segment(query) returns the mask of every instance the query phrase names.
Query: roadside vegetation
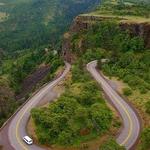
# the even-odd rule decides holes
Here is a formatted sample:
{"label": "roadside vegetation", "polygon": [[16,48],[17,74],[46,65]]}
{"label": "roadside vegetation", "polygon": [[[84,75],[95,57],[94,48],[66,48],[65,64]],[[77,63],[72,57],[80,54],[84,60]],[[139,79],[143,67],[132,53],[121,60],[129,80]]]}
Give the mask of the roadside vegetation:
{"label": "roadside vegetation", "polygon": [[145,129],[144,128],[142,135],[141,134],[141,139],[142,145],[141,146],[141,150],[149,150],[150,146],[150,127]]}
{"label": "roadside vegetation", "polygon": [[105,64],[104,64],[102,68],[105,74],[106,75],[110,77],[110,78],[115,76],[119,80],[123,81],[125,83],[122,94],[123,94],[128,97],[128,98],[136,107],[139,111],[140,115],[143,120],[144,126],[144,130],[141,137],[141,146],[139,146],[139,149],[145,150],[149,150],[150,143],[148,139],[145,137],[149,137],[149,133],[150,121],[149,123],[150,117],[150,112],[149,114],[150,106],[150,79],[150,55],[150,51],[146,50],[142,52],[144,53],[138,52],[138,53],[133,51],[124,53],[122,53],[117,57],[115,61],[111,59],[112,57],[111,55],[109,63]]}
{"label": "roadside vegetation", "polygon": [[125,150],[125,148],[121,146],[118,145],[114,139],[110,138],[110,139],[100,146],[99,150]]}
{"label": "roadside vegetation", "polygon": [[[58,66],[63,66],[64,64],[59,54],[54,55],[57,51],[59,53],[61,40],[61,35],[66,31],[70,24],[73,18],[80,13],[88,10],[95,6],[99,2],[96,0],[89,0],[88,2],[84,2],[79,3],[74,0],[71,1],[69,0],[64,1],[60,0],[0,0],[0,127],[7,119],[16,109],[21,104],[30,96],[30,92],[34,91],[36,86],[27,88],[26,86],[27,90],[31,88],[26,95],[17,96],[24,92],[24,90],[22,87],[24,82],[26,82],[25,78],[26,79],[30,78],[27,84],[35,81],[31,80],[31,76],[38,70],[42,67],[49,68],[49,72],[44,74],[47,76],[38,84],[42,85],[46,82],[51,80],[54,76],[55,71],[60,67]],[[50,44],[51,46],[48,50],[44,47],[49,47]],[[59,13],[55,10],[59,7]],[[38,80],[41,72],[39,72]],[[52,51],[55,49],[56,51]]]}
{"label": "roadside vegetation", "polygon": [[45,50],[42,46],[42,48],[40,48],[35,51],[30,50],[25,53],[26,54],[19,53],[16,58],[4,59],[2,64],[0,67],[1,72],[0,73],[0,126],[2,126],[4,122],[16,109],[19,105],[23,103],[29,96],[30,92],[32,92],[32,90],[34,90],[35,85],[32,86],[34,87],[23,96],[25,97],[19,97],[22,99],[16,100],[17,95],[18,95],[23,92],[24,92],[22,88],[22,84],[25,78],[26,78],[39,68],[40,65],[49,67],[49,72],[44,76],[46,76],[41,83],[42,84],[46,82],[51,80],[53,76],[56,71],[60,66],[64,66],[64,62],[63,61],[58,54],[55,54],[53,50],[50,48]]}
{"label": "roadside vegetation", "polygon": [[56,70],[58,66],[63,64],[63,60],[60,59],[58,54],[54,54],[55,52],[50,47],[50,49],[42,47],[33,51],[34,50],[26,50],[26,54],[18,54],[17,58],[18,59],[14,58],[4,61],[1,68],[1,74],[4,75],[8,75],[9,80],[12,88],[14,89],[16,93],[19,93],[21,89],[20,86],[20,85],[26,77],[37,69],[38,69],[39,65],[41,64],[45,65],[49,65],[51,69],[51,73],[55,71]]}
{"label": "roadside vegetation", "polygon": [[[54,102],[45,107],[40,108],[36,108],[31,111],[32,117],[36,126],[36,132],[38,139],[41,144],[50,145],[59,145],[64,147],[73,146],[79,146],[83,143],[96,138],[104,135],[112,127],[114,122],[115,128],[119,128],[119,122],[115,119],[113,114],[106,104],[103,98],[102,93],[95,82],[91,80],[91,78],[88,73],[84,69],[84,63],[81,61],[84,59],[80,59],[78,63],[75,63],[72,67],[72,76],[71,81],[66,81],[66,91]],[[114,118],[114,121],[111,120]],[[88,149],[88,144],[87,147]]]}
{"label": "roadside vegetation", "polygon": [[[113,77],[117,78],[118,82],[122,82],[124,86],[122,90],[121,94],[125,95],[134,105],[137,109],[139,113],[143,120],[144,126],[144,130],[139,143],[138,149],[148,150],[149,146],[149,141],[145,138],[149,135],[150,121],[149,123],[150,117],[149,113],[150,107],[150,76],[150,50],[145,48],[144,40],[140,37],[131,35],[129,30],[122,30],[119,25],[119,22],[115,19],[111,18],[106,21],[96,22],[92,24],[92,27],[79,33],[72,34],[72,52],[75,55],[80,56],[86,53],[88,59],[92,53],[93,58],[91,60],[98,59],[98,65],[105,75],[113,79]],[[140,12],[149,10],[150,6],[148,3],[145,10],[142,4],[139,10],[140,4],[137,8]],[[104,57],[107,61],[103,63],[99,60]],[[79,48],[79,42],[83,43]],[[99,57],[99,53],[101,53],[101,57]],[[134,14],[138,16],[140,14]],[[133,4],[135,6],[137,5]],[[104,13],[105,15],[105,10]]]}
{"label": "roadside vegetation", "polygon": [[[91,79],[89,75],[84,69],[87,62],[98,59],[98,66],[103,72],[103,73],[111,78],[115,77],[126,84],[121,93],[127,97],[136,107],[141,115],[144,122],[144,129],[141,136],[138,149],[143,150],[148,150],[150,146],[150,72],[150,51],[145,48],[144,41],[140,36],[131,36],[130,32],[121,30],[116,17],[121,17],[127,21],[145,21],[149,22],[149,15],[150,9],[149,0],[145,0],[146,3],[137,2],[136,0],[114,1],[110,2],[106,0],[101,6],[97,7],[97,11],[88,15],[98,15],[114,17],[116,19],[111,19],[107,21],[103,21],[94,24],[89,30],[73,35],[71,43],[72,47],[71,52],[77,56],[78,63],[76,62],[72,68],[72,77],[70,82],[66,84],[66,91],[53,103],[41,108],[36,108],[31,111],[32,117],[36,126],[36,134],[40,143],[46,145],[74,146],[78,146],[82,143],[102,136],[107,133],[114,127],[118,129],[120,126],[120,122],[115,120],[112,110],[107,106],[97,84]],[[45,49],[43,45],[51,43],[58,48],[60,45],[60,37],[70,24],[73,17],[86,10],[87,6],[93,5],[93,0],[88,3],[84,4],[79,3],[73,0],[59,1],[55,0],[52,8],[63,8],[55,15],[56,10],[51,8],[49,1],[45,0],[43,4],[41,0],[37,1],[21,1],[1,0],[0,7],[2,10],[1,17],[5,13],[8,17],[4,19],[0,23],[0,111],[0,127],[7,119],[24,101],[16,101],[16,97],[21,91],[22,82],[41,65],[50,66],[50,71],[43,82],[49,81],[53,76],[58,67],[64,65],[60,55],[55,53],[52,48]],[[100,146],[99,150],[124,150],[117,144],[114,139],[110,139]],[[108,59],[104,64],[100,60],[104,58]]]}
{"label": "roadside vegetation", "polygon": [[40,143],[45,144],[51,144],[68,145],[79,144],[84,141],[89,140],[107,131],[110,127],[112,119],[112,113],[107,107],[102,97],[99,92],[98,88],[95,83],[90,81],[88,75],[81,70],[78,65],[74,65],[72,69],[72,85],[67,88],[65,93],[55,102],[51,104],[46,108],[37,108],[32,110],[32,116],[36,124],[37,128],[36,130]]}

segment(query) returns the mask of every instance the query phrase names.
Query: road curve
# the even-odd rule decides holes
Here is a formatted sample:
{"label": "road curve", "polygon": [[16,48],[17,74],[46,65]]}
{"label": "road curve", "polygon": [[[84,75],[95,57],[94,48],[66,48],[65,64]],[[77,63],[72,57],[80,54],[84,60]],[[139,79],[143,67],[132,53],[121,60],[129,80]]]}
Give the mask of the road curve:
{"label": "road curve", "polygon": [[69,65],[71,64],[66,63],[66,68],[62,75],[57,79],[53,81],[47,85],[42,89],[27,102],[18,112],[13,118],[11,122],[10,123],[9,127],[8,132],[9,141],[12,147],[16,150],[43,150],[43,148],[37,147],[39,146],[32,144],[34,145],[29,146],[24,143],[22,139],[23,136],[27,135],[26,129],[26,125],[30,116],[30,112],[32,108],[36,107],[39,102],[42,101],[43,97],[48,93],[51,92],[52,88],[58,84],[66,75],[69,71],[71,66]]}
{"label": "road curve", "polygon": [[139,136],[140,132],[140,122],[138,118],[138,117],[135,112],[126,101],[124,101],[122,97],[118,95],[118,93],[113,89],[96,69],[97,61],[93,61],[87,64],[87,69],[92,75],[99,84],[101,84],[102,87],[104,91],[107,95],[111,101],[113,105],[117,109],[121,116],[123,121],[123,128],[120,134],[118,135],[117,140],[118,144],[125,146],[126,149],[129,150],[131,149],[136,142]]}

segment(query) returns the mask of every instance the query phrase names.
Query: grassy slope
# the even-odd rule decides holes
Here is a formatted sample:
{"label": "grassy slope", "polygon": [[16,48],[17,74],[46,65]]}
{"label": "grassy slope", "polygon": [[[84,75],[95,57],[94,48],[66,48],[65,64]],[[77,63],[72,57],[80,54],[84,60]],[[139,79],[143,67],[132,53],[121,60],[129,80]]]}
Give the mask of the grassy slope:
{"label": "grassy slope", "polygon": [[125,0],[123,4],[118,4],[116,0],[111,0],[111,2],[106,0],[103,4],[103,6],[98,6],[96,10],[97,11],[92,12],[86,15],[94,15],[104,17],[121,18],[119,19],[123,22],[139,22],[137,23],[144,22],[150,22],[150,6],[149,8],[150,3],[146,4],[145,2],[144,4],[139,2],[141,1],[129,2],[126,0]]}

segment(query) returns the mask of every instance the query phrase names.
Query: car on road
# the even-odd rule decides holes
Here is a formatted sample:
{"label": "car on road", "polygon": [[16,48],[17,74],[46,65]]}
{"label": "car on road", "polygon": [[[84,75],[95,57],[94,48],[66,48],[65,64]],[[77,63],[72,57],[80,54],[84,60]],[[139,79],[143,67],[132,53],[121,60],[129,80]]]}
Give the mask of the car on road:
{"label": "car on road", "polygon": [[33,144],[33,140],[28,136],[24,136],[23,139],[23,140],[26,144],[31,145]]}

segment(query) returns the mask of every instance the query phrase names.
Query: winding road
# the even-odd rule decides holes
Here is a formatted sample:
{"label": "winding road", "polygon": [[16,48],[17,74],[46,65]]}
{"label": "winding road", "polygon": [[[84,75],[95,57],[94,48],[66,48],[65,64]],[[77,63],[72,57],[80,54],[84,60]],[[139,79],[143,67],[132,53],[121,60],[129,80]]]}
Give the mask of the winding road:
{"label": "winding road", "polygon": [[[96,69],[97,61],[94,61],[87,64],[87,69],[92,75],[95,79],[102,87],[104,91],[107,95],[113,104],[120,114],[122,118],[123,122],[123,128],[117,138],[117,142],[121,145],[125,146],[127,150],[131,149],[137,140],[139,136],[140,130],[140,122],[135,112],[126,101],[124,101],[122,97],[120,97],[114,89],[113,89]],[[62,75],[57,79],[48,84],[43,88],[28,101],[16,114],[8,124],[8,141],[13,149],[16,150],[44,150],[44,148],[42,148],[37,145],[32,144],[34,145],[29,146],[24,143],[22,139],[23,136],[28,135],[26,131],[26,125],[30,116],[30,112],[32,108],[36,107],[43,99],[48,93],[52,96],[52,89],[62,80],[63,80],[66,75],[69,71],[71,67],[70,64],[66,63],[66,68]]]}
{"label": "winding road", "polygon": [[139,136],[140,132],[140,122],[136,113],[128,103],[120,96],[119,95],[108,83],[96,69],[97,63],[97,61],[93,61],[88,64],[87,65],[87,69],[92,75],[99,84],[100,84],[104,91],[111,101],[111,102],[115,107],[120,114],[122,118],[123,122],[123,129],[122,129],[120,134],[118,135],[117,140],[118,144],[125,146],[126,149],[129,150],[131,149],[136,142]]}
{"label": "winding road", "polygon": [[10,123],[9,128],[8,135],[11,146],[16,150],[43,150],[43,148],[37,147],[39,146],[32,144],[34,145],[29,146],[23,142],[22,137],[26,135],[27,135],[26,129],[26,125],[30,116],[30,112],[32,108],[36,107],[41,100],[42,102],[43,97],[48,93],[51,92],[52,88],[58,84],[61,80],[63,80],[66,75],[69,71],[71,66],[69,65],[71,64],[66,63],[66,68],[62,75],[57,79],[50,83],[42,89],[28,101],[16,115],[15,115]]}

